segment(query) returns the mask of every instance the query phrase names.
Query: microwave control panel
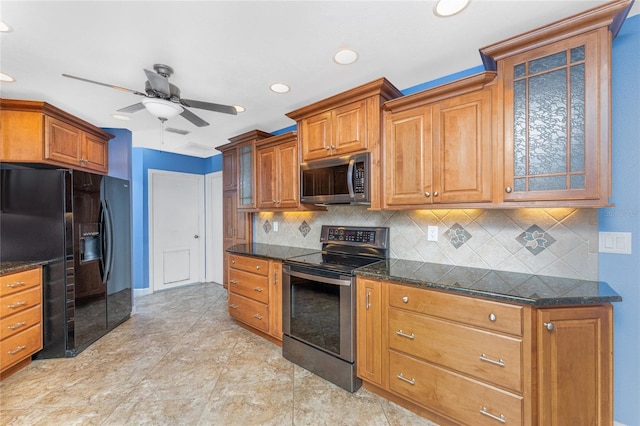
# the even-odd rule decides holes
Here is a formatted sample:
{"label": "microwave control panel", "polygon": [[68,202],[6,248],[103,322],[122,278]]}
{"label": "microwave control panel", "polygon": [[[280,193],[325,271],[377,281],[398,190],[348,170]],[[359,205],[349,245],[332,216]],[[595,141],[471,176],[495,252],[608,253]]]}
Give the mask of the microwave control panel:
{"label": "microwave control panel", "polygon": [[353,170],[354,178],[354,193],[359,194],[364,194],[365,192],[366,174],[366,170],[365,163],[359,161],[354,164],[354,172]]}

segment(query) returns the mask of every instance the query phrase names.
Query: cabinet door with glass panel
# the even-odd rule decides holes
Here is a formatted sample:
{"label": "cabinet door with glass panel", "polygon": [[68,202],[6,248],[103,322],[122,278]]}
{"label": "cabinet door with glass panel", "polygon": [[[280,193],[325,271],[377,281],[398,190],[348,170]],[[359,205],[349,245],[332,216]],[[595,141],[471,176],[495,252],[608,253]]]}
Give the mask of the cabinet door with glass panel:
{"label": "cabinet door with glass panel", "polygon": [[504,201],[572,200],[586,204],[605,205],[609,196],[610,167],[609,152],[609,98],[610,38],[605,28],[586,33],[507,57],[499,63],[499,74],[503,76],[505,113],[504,180]]}

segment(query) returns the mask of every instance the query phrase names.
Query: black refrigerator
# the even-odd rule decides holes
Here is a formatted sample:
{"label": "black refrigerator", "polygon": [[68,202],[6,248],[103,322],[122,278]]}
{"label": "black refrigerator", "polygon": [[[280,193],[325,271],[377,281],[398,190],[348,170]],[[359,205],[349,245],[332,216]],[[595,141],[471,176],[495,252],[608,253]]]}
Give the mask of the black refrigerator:
{"label": "black refrigerator", "polygon": [[35,358],[53,358],[74,356],[130,317],[132,305],[131,230],[130,186],[128,181],[107,176],[66,169],[35,169],[4,165],[0,172],[0,261],[46,261],[43,271],[43,349]]}

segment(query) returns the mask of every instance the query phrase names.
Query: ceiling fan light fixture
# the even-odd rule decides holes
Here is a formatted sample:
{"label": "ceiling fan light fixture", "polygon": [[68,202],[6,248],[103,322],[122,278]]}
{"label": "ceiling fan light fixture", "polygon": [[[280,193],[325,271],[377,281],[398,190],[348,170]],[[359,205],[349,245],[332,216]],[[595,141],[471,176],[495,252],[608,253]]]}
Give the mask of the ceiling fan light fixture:
{"label": "ceiling fan light fixture", "polygon": [[441,17],[449,17],[457,14],[463,11],[469,4],[471,0],[438,0],[434,8],[434,15]]}
{"label": "ceiling fan light fixture", "polygon": [[163,99],[155,98],[144,98],[142,102],[146,109],[153,115],[159,118],[170,119],[175,117],[181,114],[185,110],[181,106],[177,104]]}

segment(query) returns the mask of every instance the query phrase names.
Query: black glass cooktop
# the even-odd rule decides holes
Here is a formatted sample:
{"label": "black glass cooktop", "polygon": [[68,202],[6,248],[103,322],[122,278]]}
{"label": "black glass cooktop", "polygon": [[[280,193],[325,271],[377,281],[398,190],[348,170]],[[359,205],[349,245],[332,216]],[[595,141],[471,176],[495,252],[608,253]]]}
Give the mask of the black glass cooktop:
{"label": "black glass cooktop", "polygon": [[361,256],[336,253],[317,252],[309,254],[286,259],[287,263],[293,264],[293,263],[305,266],[328,269],[345,272],[350,272],[355,269],[381,261],[383,259],[367,256]]}

